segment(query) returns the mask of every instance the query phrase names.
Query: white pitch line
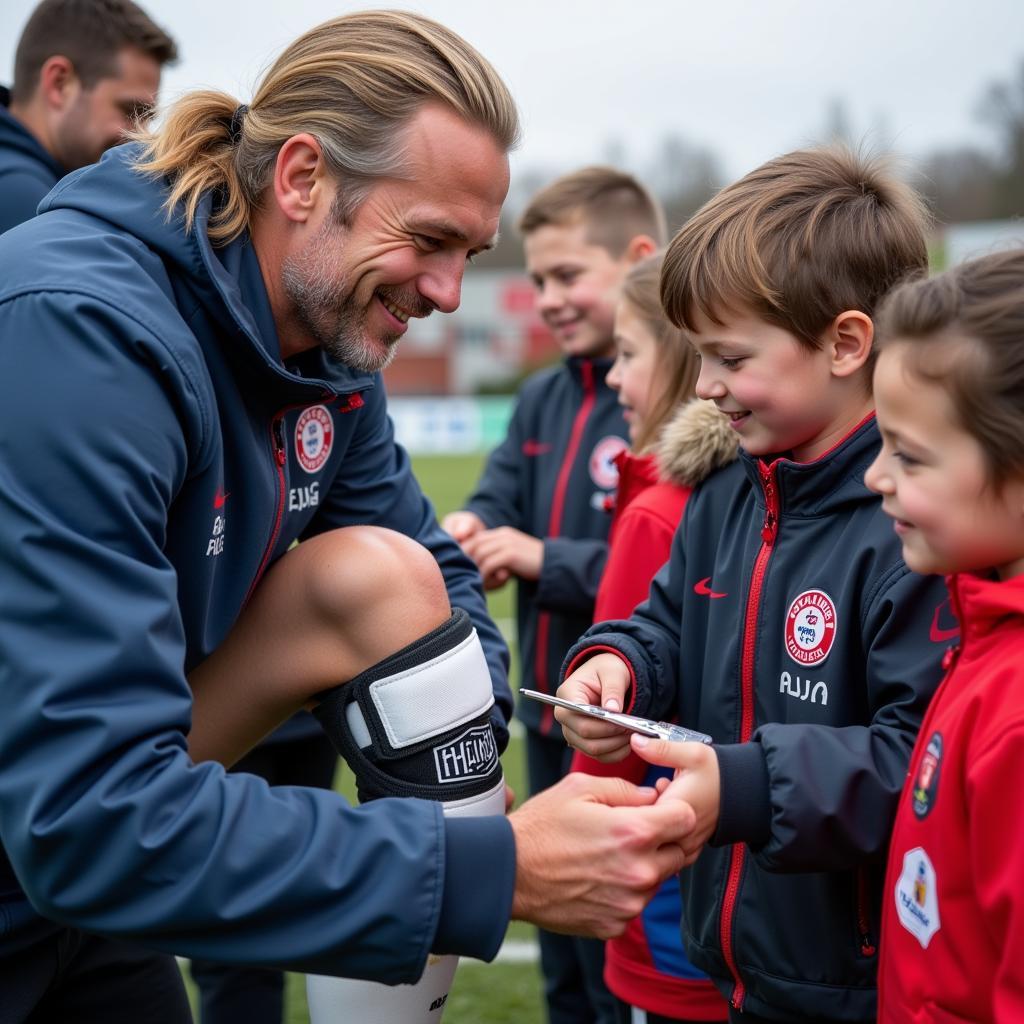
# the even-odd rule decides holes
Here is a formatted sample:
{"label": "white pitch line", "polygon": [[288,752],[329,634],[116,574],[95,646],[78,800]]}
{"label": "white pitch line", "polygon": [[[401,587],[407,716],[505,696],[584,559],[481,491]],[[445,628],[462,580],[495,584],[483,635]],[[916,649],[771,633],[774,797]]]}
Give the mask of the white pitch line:
{"label": "white pitch line", "polygon": [[[539,961],[539,947],[536,941],[530,940],[505,940],[493,962],[494,964],[531,963]],[[481,961],[465,958],[460,962],[465,965],[489,966]]]}

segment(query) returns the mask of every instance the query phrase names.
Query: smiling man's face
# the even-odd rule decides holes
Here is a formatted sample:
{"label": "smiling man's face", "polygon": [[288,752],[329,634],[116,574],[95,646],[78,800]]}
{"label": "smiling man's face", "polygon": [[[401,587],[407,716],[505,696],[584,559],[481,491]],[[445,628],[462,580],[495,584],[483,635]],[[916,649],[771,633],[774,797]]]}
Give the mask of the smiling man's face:
{"label": "smiling man's face", "polygon": [[507,155],[487,131],[467,123],[446,107],[427,103],[408,124],[405,172],[401,179],[387,178],[375,185],[345,224],[338,220],[336,209],[326,215],[304,248],[282,260],[282,286],[295,320],[332,358],[367,373],[380,370],[390,361],[411,317],[425,317],[435,310],[450,312],[458,308],[464,270],[470,258],[493,245],[509,180]]}

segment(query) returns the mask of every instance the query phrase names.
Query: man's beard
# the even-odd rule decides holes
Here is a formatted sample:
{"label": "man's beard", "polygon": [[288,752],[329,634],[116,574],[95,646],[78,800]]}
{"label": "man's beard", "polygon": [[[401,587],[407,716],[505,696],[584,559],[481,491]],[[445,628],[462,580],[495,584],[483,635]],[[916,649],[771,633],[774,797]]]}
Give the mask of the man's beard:
{"label": "man's beard", "polygon": [[[393,359],[403,332],[380,331],[372,338],[367,323],[367,308],[358,305],[341,262],[341,254],[346,228],[328,220],[299,254],[285,258],[282,265],[282,282],[287,296],[300,323],[331,358],[359,371],[371,373],[383,370]],[[396,289],[379,289],[380,297],[415,315],[425,316],[432,310],[417,293],[408,294]]]}
{"label": "man's beard", "polygon": [[87,92],[82,92],[71,109],[67,111],[54,136],[55,154],[58,162],[68,172],[98,162],[107,149],[124,141],[124,137],[119,135],[100,141],[90,130],[90,114]]}

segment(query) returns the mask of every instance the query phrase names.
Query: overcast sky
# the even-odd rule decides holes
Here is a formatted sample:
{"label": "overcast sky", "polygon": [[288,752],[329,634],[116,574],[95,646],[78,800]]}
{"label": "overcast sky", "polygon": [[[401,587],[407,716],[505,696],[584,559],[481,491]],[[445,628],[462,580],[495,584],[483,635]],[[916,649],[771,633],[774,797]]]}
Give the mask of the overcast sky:
{"label": "overcast sky", "polygon": [[[382,4],[418,10],[447,24],[477,46],[505,76],[521,107],[526,135],[512,169],[539,168],[559,172],[616,152],[609,144],[616,139],[625,162],[636,171],[650,164],[657,141],[670,132],[718,154],[726,177],[736,177],[767,158],[821,137],[830,100],[844,100],[854,135],[913,158],[934,148],[965,142],[989,145],[993,137],[977,116],[978,101],[990,81],[1010,79],[1024,54],[1024,2],[1017,0],[712,0],[704,4],[682,0],[579,0],[436,0]],[[183,59],[165,73],[163,100],[197,85],[221,87],[246,102],[261,71],[287,42],[319,21],[372,4],[305,0],[149,0],[142,5],[178,39]],[[0,0],[0,82],[10,82],[15,44],[34,0]]]}

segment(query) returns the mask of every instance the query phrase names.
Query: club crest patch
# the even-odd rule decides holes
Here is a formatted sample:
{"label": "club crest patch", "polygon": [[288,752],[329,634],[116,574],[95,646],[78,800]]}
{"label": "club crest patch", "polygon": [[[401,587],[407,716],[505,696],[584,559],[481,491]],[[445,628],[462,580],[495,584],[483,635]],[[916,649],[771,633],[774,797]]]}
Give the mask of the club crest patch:
{"label": "club crest patch", "polygon": [[618,469],[614,462],[615,458],[628,447],[628,442],[617,436],[611,435],[603,438],[597,442],[589,458],[589,471],[592,479],[596,486],[606,491],[612,490],[617,486],[618,478]]}
{"label": "club crest patch", "polygon": [[931,940],[941,927],[938,900],[936,872],[926,851],[921,846],[908,851],[904,856],[902,870],[897,880],[894,894],[898,916],[901,923],[919,942],[922,948],[927,948]]}
{"label": "club crest patch", "polygon": [[825,592],[816,589],[803,592],[792,602],[787,613],[784,628],[786,650],[790,657],[800,665],[807,666],[818,664],[826,659],[835,641],[837,626],[837,618],[835,604]]}
{"label": "club crest patch", "polygon": [[333,420],[328,409],[321,404],[304,410],[298,418],[295,431],[295,451],[299,463],[307,473],[315,473],[321,469],[329,457],[332,449],[334,432]]}
{"label": "club crest patch", "polygon": [[915,816],[921,819],[925,818],[935,804],[940,777],[943,752],[943,742],[940,732],[935,732],[931,737],[920,760],[911,793],[912,806]]}

